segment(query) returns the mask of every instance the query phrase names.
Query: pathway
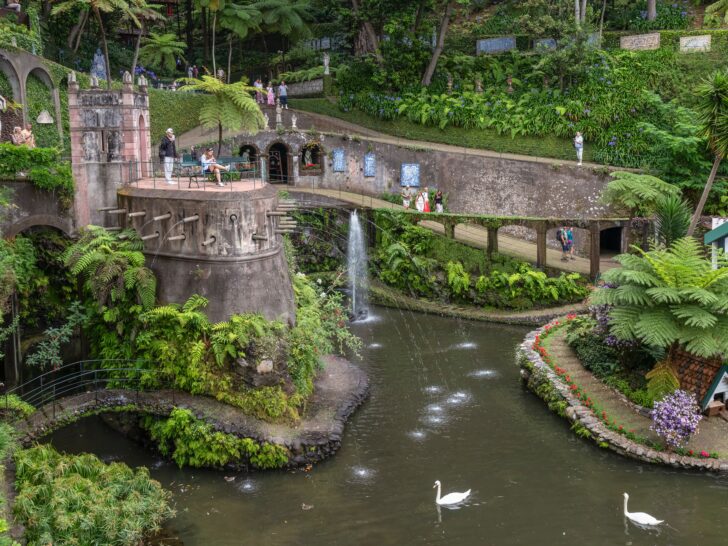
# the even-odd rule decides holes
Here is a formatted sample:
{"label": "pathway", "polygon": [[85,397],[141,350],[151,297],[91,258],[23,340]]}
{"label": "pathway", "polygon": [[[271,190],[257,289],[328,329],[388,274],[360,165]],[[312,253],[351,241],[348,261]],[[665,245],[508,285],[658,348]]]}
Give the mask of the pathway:
{"label": "pathway", "polygon": [[[655,440],[659,440],[656,434],[650,430],[651,419],[638,413],[624,397],[593,376],[591,372],[584,368],[573,350],[565,341],[565,330],[560,330],[548,339],[550,343],[548,350],[558,365],[569,373],[574,382],[585,390],[596,404],[602,407],[610,417],[613,417],[628,430],[633,430],[640,436]],[[699,433],[692,438],[686,447],[698,453],[702,450],[719,453],[722,458],[728,457],[728,422],[719,417],[703,418],[699,426]]]}
{"label": "pathway", "polygon": [[[337,190],[296,187],[289,190],[293,192],[320,195],[367,208],[381,208],[397,210],[404,210],[401,206],[384,200],[351,192]],[[536,262],[537,247],[535,243],[498,232],[498,249],[500,253],[533,263]],[[554,269],[570,272],[577,272],[588,276],[590,272],[590,264],[589,259],[580,257],[568,262],[561,262],[561,252],[554,249],[548,248],[546,254],[546,265]],[[477,248],[487,249],[487,229],[479,226],[461,224],[455,227],[455,240]],[[440,234],[444,234],[444,226],[436,221],[421,221],[420,225]],[[618,266],[619,264],[610,257],[601,257],[600,262],[600,272]]]}

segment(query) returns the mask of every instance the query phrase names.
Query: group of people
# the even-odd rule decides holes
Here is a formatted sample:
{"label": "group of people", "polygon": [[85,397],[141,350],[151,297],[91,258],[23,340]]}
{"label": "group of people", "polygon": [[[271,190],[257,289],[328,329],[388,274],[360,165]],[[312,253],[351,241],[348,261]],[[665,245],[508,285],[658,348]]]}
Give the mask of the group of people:
{"label": "group of people", "polygon": [[32,126],[29,122],[23,129],[19,126],[14,127],[11,137],[11,141],[14,145],[27,147],[32,149],[36,147],[35,137],[32,131]]}
{"label": "group of people", "polygon": [[[414,197],[414,204],[417,211],[427,213],[432,212],[430,202],[429,187],[424,187],[421,191],[416,192],[409,186],[404,186],[401,191],[402,203],[403,207],[407,209],[411,207],[412,200]],[[443,198],[443,194],[441,190],[437,190],[434,197],[435,212],[440,213],[444,212]]]}
{"label": "group of people", "polygon": [[556,238],[562,249],[562,254],[561,261],[575,260],[574,239],[573,228],[569,226],[563,226],[556,231]]}
{"label": "group of people", "polygon": [[[176,138],[172,128],[168,128],[159,146],[159,157],[164,167],[165,180],[169,184],[176,184],[172,177],[174,169],[174,164],[178,156],[176,145]],[[214,174],[218,186],[223,187],[223,183],[221,173],[230,171],[230,167],[217,163],[214,154],[213,148],[210,147],[205,150],[200,159],[204,174]],[[193,145],[192,152],[194,159],[197,159],[196,155],[196,151]]]}
{"label": "group of people", "polygon": [[[262,81],[259,77],[253,84],[256,89],[256,102],[259,104],[266,104],[266,100],[268,106],[275,106],[276,102],[276,93],[271,82],[269,82],[265,88]],[[285,81],[282,81],[277,88],[277,94],[282,108],[288,109],[287,98],[288,89]]]}

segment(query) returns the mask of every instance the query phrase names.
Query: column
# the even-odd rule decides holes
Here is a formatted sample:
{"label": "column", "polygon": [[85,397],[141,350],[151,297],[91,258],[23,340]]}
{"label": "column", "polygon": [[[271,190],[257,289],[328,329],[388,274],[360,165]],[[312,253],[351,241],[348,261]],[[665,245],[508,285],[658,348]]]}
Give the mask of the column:
{"label": "column", "polygon": [[600,273],[600,227],[598,222],[592,222],[589,227],[590,237],[590,277],[592,280],[596,280]]}
{"label": "column", "polygon": [[536,263],[537,267],[542,268],[546,266],[547,254],[547,226],[545,222],[541,222],[536,226],[537,236],[537,258]]}
{"label": "column", "polygon": [[492,227],[488,226],[487,229],[487,254],[489,258],[492,257],[493,254],[498,252],[498,227]]}

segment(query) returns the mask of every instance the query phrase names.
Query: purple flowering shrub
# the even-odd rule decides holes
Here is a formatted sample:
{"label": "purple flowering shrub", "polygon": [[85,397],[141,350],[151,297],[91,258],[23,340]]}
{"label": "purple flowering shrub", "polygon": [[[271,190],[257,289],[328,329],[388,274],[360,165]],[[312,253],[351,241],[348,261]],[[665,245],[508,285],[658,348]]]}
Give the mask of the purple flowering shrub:
{"label": "purple flowering shrub", "polygon": [[654,409],[650,412],[653,423],[650,428],[660,436],[670,448],[682,447],[697,430],[702,417],[698,403],[693,395],[683,390],[677,390],[654,403]]}

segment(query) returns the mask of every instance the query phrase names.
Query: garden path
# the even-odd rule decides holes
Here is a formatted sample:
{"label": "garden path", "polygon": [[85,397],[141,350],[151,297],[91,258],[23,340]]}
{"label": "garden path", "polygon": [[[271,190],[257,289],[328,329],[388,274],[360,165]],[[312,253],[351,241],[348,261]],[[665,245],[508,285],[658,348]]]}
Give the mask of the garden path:
{"label": "garden path", "polygon": [[[656,434],[650,431],[651,419],[639,414],[630,404],[626,402],[625,398],[596,378],[587,370],[582,365],[572,348],[565,341],[566,330],[560,330],[548,339],[549,346],[548,350],[557,365],[566,370],[571,376],[572,380],[588,394],[596,404],[606,411],[610,418],[614,418],[628,430],[634,430],[637,435],[656,441],[660,440]],[[685,448],[694,450],[696,454],[703,450],[710,452],[717,452],[722,459],[728,457],[728,422],[719,417],[703,418],[699,426],[699,432],[691,439]]]}
{"label": "garden path", "polygon": [[[390,202],[356,193],[329,189],[295,187],[295,192],[309,193],[330,197],[367,208],[384,208],[402,210],[401,206]],[[498,238],[498,246],[499,252],[528,262],[536,263],[536,243],[499,233]],[[590,264],[588,258],[576,257],[574,261],[561,262],[561,252],[551,248],[547,249],[546,265],[555,269],[568,272],[577,272],[588,276],[590,272]],[[469,225],[460,225],[455,227],[455,239],[465,244],[483,249],[487,249],[487,229],[479,226]],[[434,220],[420,222],[419,225],[440,234],[445,234],[443,225]],[[600,271],[603,272],[619,265],[610,257],[601,257],[600,262]]]}

